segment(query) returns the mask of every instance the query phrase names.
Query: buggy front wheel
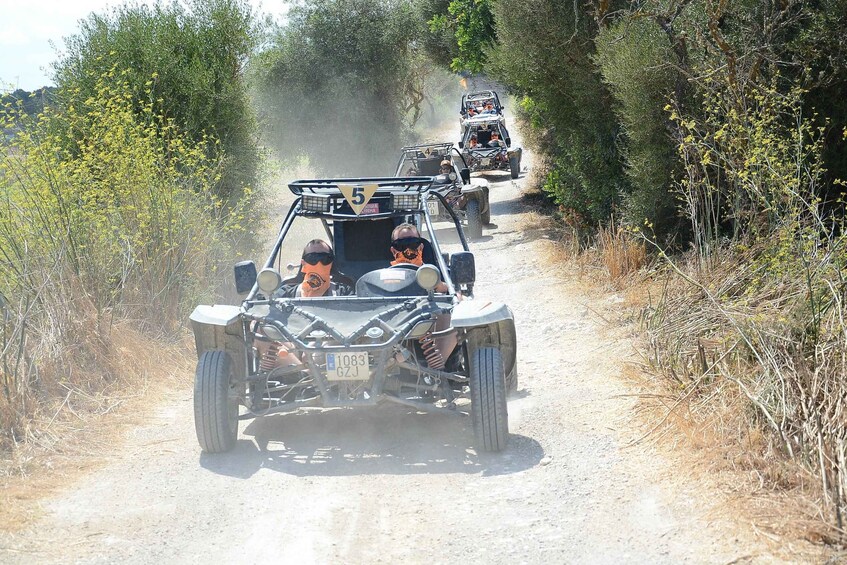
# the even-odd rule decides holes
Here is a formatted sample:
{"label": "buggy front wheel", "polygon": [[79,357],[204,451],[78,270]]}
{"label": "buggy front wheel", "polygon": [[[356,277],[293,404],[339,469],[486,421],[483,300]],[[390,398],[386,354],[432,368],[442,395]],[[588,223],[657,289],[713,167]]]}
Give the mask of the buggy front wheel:
{"label": "buggy front wheel", "polygon": [[219,350],[208,350],[201,355],[196,368],[194,391],[194,410],[195,428],[198,441],[203,451],[209,453],[219,453],[229,451],[235,446],[238,430],[238,401],[234,393],[231,366],[231,360],[228,354]]}
{"label": "buggy front wheel", "polygon": [[471,411],[476,445],[479,450],[490,452],[497,452],[505,448],[508,437],[507,391],[501,355],[498,349],[489,346],[473,350],[470,361],[470,379]]}

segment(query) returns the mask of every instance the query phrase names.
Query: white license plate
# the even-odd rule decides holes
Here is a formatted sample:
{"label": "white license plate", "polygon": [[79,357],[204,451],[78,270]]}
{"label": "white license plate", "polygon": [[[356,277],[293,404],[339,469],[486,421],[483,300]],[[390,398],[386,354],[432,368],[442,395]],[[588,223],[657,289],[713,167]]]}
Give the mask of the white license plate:
{"label": "white license plate", "polygon": [[481,161],[481,166],[489,166],[491,162],[491,159],[489,158],[482,158]]}
{"label": "white license plate", "polygon": [[431,216],[436,216],[440,215],[439,206],[439,202],[433,199],[427,201],[427,205],[428,211]]}
{"label": "white license plate", "polygon": [[331,381],[368,380],[370,376],[368,354],[363,352],[357,352],[353,353],[326,353],[326,365],[327,379]]}

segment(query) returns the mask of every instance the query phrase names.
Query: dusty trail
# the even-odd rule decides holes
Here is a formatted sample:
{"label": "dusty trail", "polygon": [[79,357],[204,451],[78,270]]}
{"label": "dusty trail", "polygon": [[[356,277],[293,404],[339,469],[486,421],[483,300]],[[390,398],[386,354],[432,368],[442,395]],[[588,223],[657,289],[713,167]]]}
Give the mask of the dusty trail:
{"label": "dusty trail", "polygon": [[726,563],[738,559],[771,562],[763,550],[714,517],[710,493],[667,481],[674,470],[646,445],[624,446],[639,434],[631,428],[633,403],[619,375],[632,352],[624,330],[606,328],[594,312],[614,308],[613,299],[599,291],[588,296],[549,260],[555,244],[519,199],[521,182],[491,174],[494,224],[474,246],[478,269],[477,298],[504,301],[514,310],[518,328],[520,392],[509,404],[512,437],[503,454],[479,455],[472,449],[473,435],[467,419],[411,413],[405,408],[388,406],[374,411],[333,411],[271,416],[242,426],[238,446],[231,454],[202,456],[194,436],[190,382],[157,410],[147,426],[136,429],[114,450],[112,462],[61,496],[45,501],[45,517],[22,533],[0,535],[0,563],[188,563],[373,562],[440,563],[464,561],[492,563]]}

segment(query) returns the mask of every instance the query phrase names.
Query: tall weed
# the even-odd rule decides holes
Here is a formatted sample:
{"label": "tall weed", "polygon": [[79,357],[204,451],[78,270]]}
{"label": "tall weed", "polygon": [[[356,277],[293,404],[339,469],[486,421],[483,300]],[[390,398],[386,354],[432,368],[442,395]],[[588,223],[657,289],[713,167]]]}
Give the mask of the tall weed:
{"label": "tall weed", "polygon": [[[213,288],[220,259],[231,256],[231,245],[240,232],[240,210],[227,209],[212,193],[220,163],[208,159],[205,145],[217,143],[213,138],[194,143],[157,111],[158,100],[134,100],[121,72],[114,68],[98,78],[96,95],[80,103],[49,108],[35,119],[9,114],[5,131],[18,130],[7,145],[0,146],[0,290],[2,301],[0,368],[0,449],[26,437],[32,418],[59,399],[73,373],[87,375],[73,386],[86,386],[116,378],[106,371],[112,327],[121,320],[130,320],[135,330],[161,334],[175,330],[193,302]],[[142,113],[132,110],[139,103]]]}
{"label": "tall weed", "polygon": [[686,265],[668,259],[667,266],[675,273],[660,300],[645,315],[653,363],[687,402],[689,413],[705,420],[732,388],[747,399],[746,428],[768,431],[768,450],[796,463],[817,486],[809,492],[819,500],[819,516],[831,538],[842,537],[847,504],[847,322],[844,303],[847,296],[847,239],[843,222],[825,215],[819,196],[821,133],[802,112],[801,88],[745,87],[728,84],[711,84],[705,95],[706,118],[700,121],[674,114],[684,133],[678,148],[687,170],[680,189],[697,240]]}

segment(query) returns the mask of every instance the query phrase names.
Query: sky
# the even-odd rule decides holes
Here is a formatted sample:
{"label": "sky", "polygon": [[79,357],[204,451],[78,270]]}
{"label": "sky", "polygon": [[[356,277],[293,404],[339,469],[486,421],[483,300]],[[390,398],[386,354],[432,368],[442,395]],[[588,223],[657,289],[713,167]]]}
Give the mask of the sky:
{"label": "sky", "polygon": [[[64,46],[63,38],[77,33],[79,21],[84,19],[92,12],[102,13],[125,2],[114,0],[0,0],[0,92],[9,91],[19,88],[30,91],[53,83],[49,78],[51,63],[59,58],[57,50],[61,51]],[[285,12],[285,0],[249,0],[251,5],[258,11],[276,16]],[[153,0],[137,0],[137,4],[154,4]]]}

